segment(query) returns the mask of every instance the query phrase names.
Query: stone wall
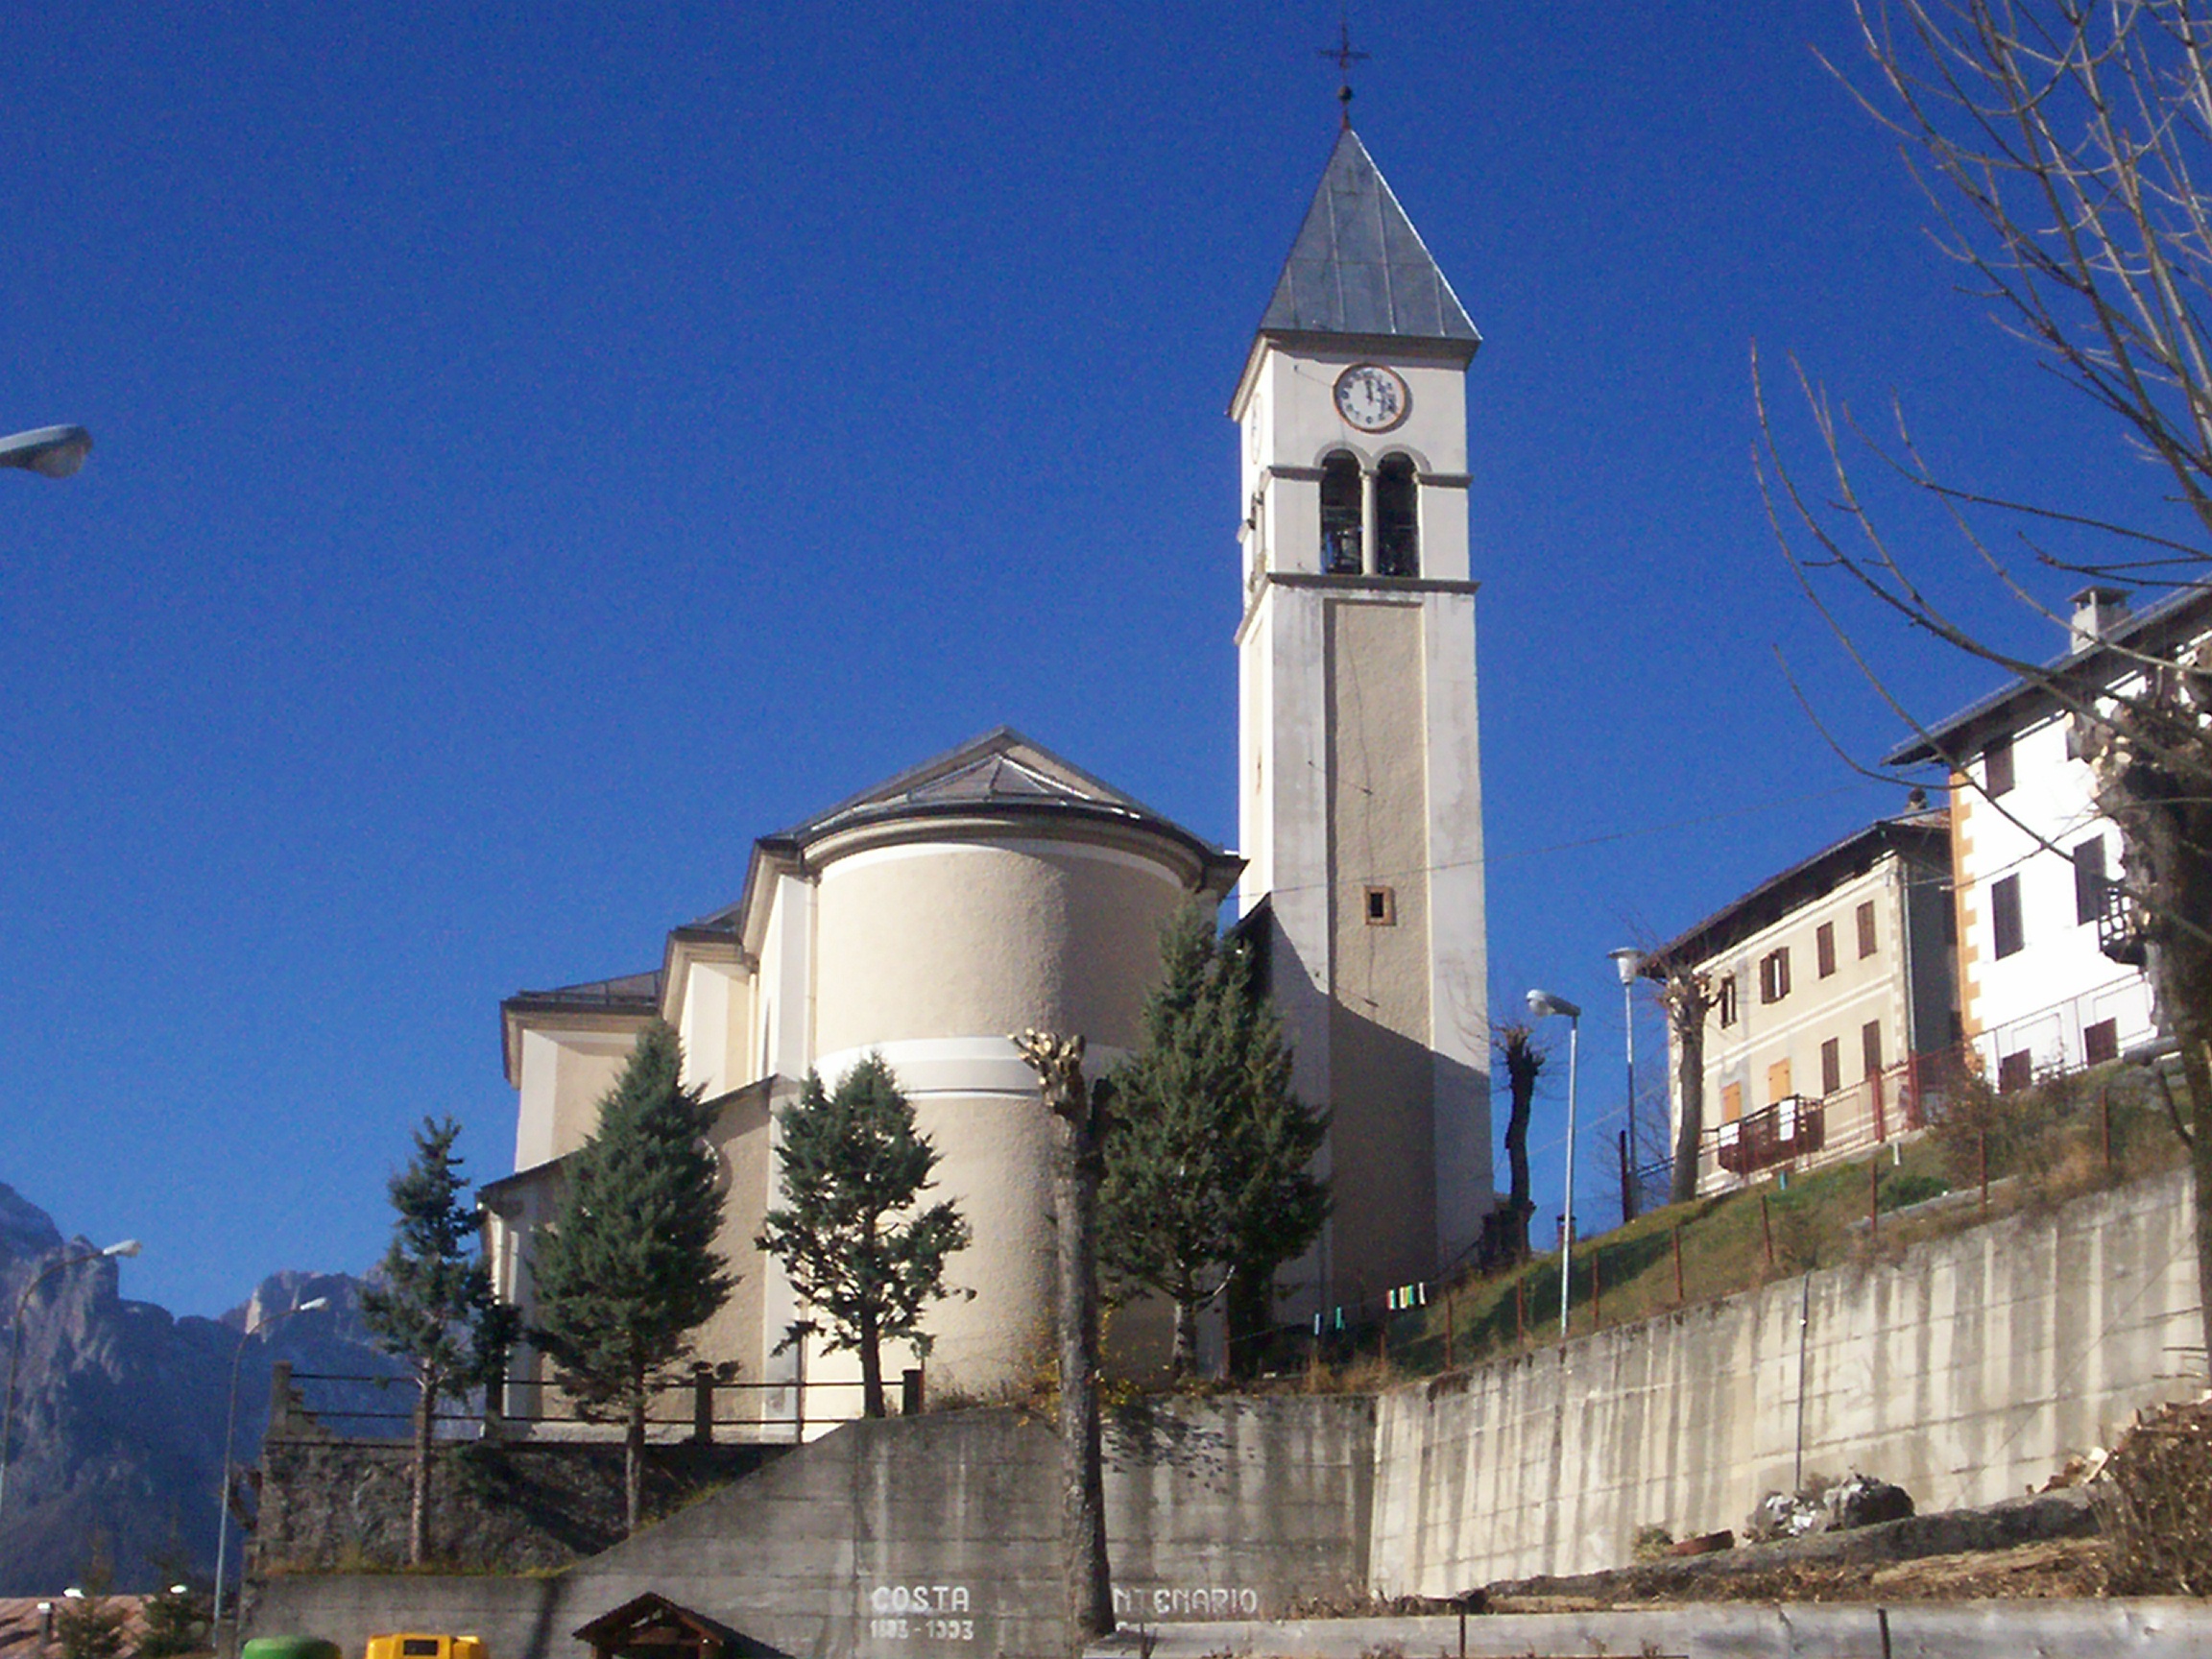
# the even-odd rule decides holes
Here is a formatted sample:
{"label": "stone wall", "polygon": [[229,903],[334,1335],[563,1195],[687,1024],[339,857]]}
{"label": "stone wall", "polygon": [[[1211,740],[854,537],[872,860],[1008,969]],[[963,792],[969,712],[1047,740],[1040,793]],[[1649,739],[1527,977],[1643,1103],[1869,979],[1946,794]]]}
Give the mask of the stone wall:
{"label": "stone wall", "polygon": [[[556,1568],[605,1551],[622,1540],[623,1452],[618,1443],[470,1441],[433,1447],[430,1561],[467,1565],[471,1571],[519,1572]],[[260,1506],[247,1562],[252,1573],[348,1572],[405,1565],[413,1452],[407,1441],[319,1437],[272,1437],[263,1451]],[[675,1509],[708,1488],[739,1479],[788,1448],[775,1446],[678,1444],[649,1448],[643,1494],[644,1512],[651,1517]]]}
{"label": "stone wall", "polygon": [[1502,1578],[1586,1572],[1625,1563],[1638,1527],[1662,1524],[1678,1536],[1738,1527],[1761,1493],[1856,1469],[1903,1484],[1924,1510],[1990,1503],[2041,1483],[2069,1452],[2107,1444],[2139,1407],[2200,1390],[2202,1341],[2188,1174],[2181,1170],[2043,1214],[2021,1215],[1915,1248],[1905,1260],[1833,1269],[1384,1395],[1378,1419],[1376,1519],[1368,1574],[1378,1593],[1441,1595]]}

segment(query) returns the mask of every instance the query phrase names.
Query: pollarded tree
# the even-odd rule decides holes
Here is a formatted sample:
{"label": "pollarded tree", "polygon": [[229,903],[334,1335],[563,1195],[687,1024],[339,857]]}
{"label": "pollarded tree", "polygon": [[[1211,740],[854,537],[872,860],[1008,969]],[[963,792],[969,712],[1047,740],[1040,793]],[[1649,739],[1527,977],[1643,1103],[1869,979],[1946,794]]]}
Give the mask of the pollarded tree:
{"label": "pollarded tree", "polygon": [[408,1361],[418,1391],[414,1419],[408,1560],[418,1566],[427,1555],[431,1442],[440,1400],[495,1382],[515,1334],[515,1312],[493,1297],[490,1266],[478,1248],[479,1231],[470,1207],[465,1203],[464,1161],[452,1151],[461,1128],[457,1121],[425,1119],[414,1134],[415,1157],[388,1182],[389,1196],[397,1214],[391,1245],[359,1301],[362,1320],[379,1349]]}
{"label": "pollarded tree", "polygon": [[798,1101],[778,1113],[784,1208],[768,1211],[756,1247],[780,1259],[801,1297],[830,1320],[829,1349],[854,1351],[861,1363],[865,1416],[886,1415],[880,1348],[886,1341],[904,1341],[926,1357],[932,1343],[921,1318],[930,1303],[960,1293],[945,1287],[946,1260],[970,1242],[970,1228],[950,1200],[916,1210],[940,1156],[917,1128],[913,1109],[881,1055],[871,1053],[854,1065],[831,1093],[810,1070]]}
{"label": "pollarded tree", "polygon": [[[2183,640],[2173,655],[2116,639],[2101,644],[2096,674],[2056,669],[2002,648],[1984,595],[1952,601],[1914,556],[1922,538],[1893,536],[1858,486],[1858,472],[1901,479],[1930,504],[1967,569],[1984,572],[1997,595],[2063,622],[2033,591],[2037,577],[2170,585],[2201,593],[2212,581],[2212,186],[2197,180],[2212,164],[2212,23],[2199,0],[1890,0],[1857,7],[1873,83],[1861,101],[1898,138],[1940,222],[1939,237],[2006,326],[2096,414],[2113,451],[2112,476],[2150,479],[2129,527],[2100,507],[1998,498],[1935,472],[1900,421],[1896,447],[1863,467],[1851,449],[1859,431],[1809,387],[1825,474],[1816,488],[1798,484],[1769,423],[1763,468],[1774,524],[1804,589],[1893,709],[1906,712],[1872,664],[1879,649],[1828,597],[1836,586],[1902,624],[1910,640],[1931,637],[2016,676],[2069,719],[2075,750],[2089,763],[2095,805],[2121,834],[2125,893],[2141,914],[2146,967],[2194,1099],[2196,1121],[2184,1126],[2197,1189],[2199,1275],[2212,1286],[2212,643]],[[1955,780],[1981,791],[1962,756],[1951,756]],[[2001,799],[1986,805],[2026,830]],[[2206,1343],[2212,1348],[2212,1297],[2205,1298]]]}
{"label": "pollarded tree", "polygon": [[1513,1260],[1525,1260],[1528,1253],[1528,1220],[1534,1212],[1527,1146],[1535,1088],[1549,1056],[1535,1041],[1533,1028],[1527,1023],[1509,1022],[1493,1027],[1492,1046],[1506,1072],[1510,1112],[1503,1138],[1509,1168],[1508,1209],[1513,1219]]}
{"label": "pollarded tree", "polygon": [[1205,1306],[1229,1289],[1231,1352],[1246,1349],[1271,1323],[1273,1274],[1312,1243],[1330,1212],[1326,1188],[1310,1168],[1328,1127],[1326,1115],[1307,1110],[1290,1092],[1291,1055],[1270,1004],[1254,988],[1248,953],[1217,940],[1211,911],[1193,902],[1171,915],[1162,926],[1163,976],[1143,1005],[1142,1046],[1112,1074],[1116,1117],[1106,1140],[1101,1262],[1113,1282],[1158,1291],[1175,1306],[1173,1374],[1186,1376],[1196,1364],[1196,1319]]}
{"label": "pollarded tree", "polygon": [[645,1027],[621,1076],[601,1103],[595,1133],[566,1161],[565,1197],[554,1225],[536,1241],[533,1262],[538,1319],[529,1335],[553,1360],[559,1384],[586,1408],[615,1407],[625,1421],[625,1503],[628,1528],[638,1525],[647,1406],[654,1391],[675,1380],[675,1368],[692,1353],[691,1334],[724,1304],[734,1283],[713,1242],[721,1218],[714,1156],[706,1141],[713,1118],[697,1092],[681,1085],[682,1049],[673,1028],[659,1021]]}

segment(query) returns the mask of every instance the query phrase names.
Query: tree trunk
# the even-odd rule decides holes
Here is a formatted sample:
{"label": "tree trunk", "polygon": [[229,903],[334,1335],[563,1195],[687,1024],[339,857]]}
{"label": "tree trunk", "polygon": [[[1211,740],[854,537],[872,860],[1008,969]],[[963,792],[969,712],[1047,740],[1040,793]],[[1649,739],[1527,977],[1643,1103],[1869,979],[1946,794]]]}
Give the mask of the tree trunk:
{"label": "tree trunk", "polygon": [[645,1443],[647,1390],[645,1378],[636,1378],[629,1393],[624,1449],[625,1534],[634,1534],[640,1523],[642,1466]]}
{"label": "tree trunk", "polygon": [[1711,986],[1688,965],[1670,966],[1660,987],[1674,1040],[1680,1115],[1672,1164],[1670,1203],[1678,1204],[1691,1202],[1696,1195],[1699,1147],[1704,1124],[1704,1032],[1712,1002]]}
{"label": "tree trunk", "polygon": [[1041,1078],[1041,1095],[1053,1119],[1052,1167],[1057,1241],[1063,1555],[1070,1640],[1074,1653],[1115,1627],[1104,1514],[1099,1391],[1100,1347],[1096,1250],[1097,1205],[1102,1167],[1102,1111],[1086,1085],[1081,1067],[1084,1041],[1031,1031],[1015,1040]]}
{"label": "tree trunk", "polygon": [[428,1555],[428,1498],[434,1407],[437,1391],[435,1377],[418,1374],[419,1392],[413,1427],[413,1446],[408,1540],[408,1561],[410,1566],[422,1566]]}
{"label": "tree trunk", "polygon": [[1233,1380],[1255,1376],[1264,1356],[1273,1326],[1273,1269],[1260,1273],[1240,1267],[1233,1272],[1225,1292],[1225,1371]]}
{"label": "tree trunk", "polygon": [[1191,1376],[1197,1369],[1197,1329],[1198,1311],[1195,1300],[1186,1295],[1176,1297],[1170,1376],[1178,1380]]}
{"label": "tree trunk", "polygon": [[864,1417],[882,1418],[888,1415],[883,1385],[879,1339],[876,1320],[872,1313],[864,1311],[859,1319],[858,1349],[862,1374]]}

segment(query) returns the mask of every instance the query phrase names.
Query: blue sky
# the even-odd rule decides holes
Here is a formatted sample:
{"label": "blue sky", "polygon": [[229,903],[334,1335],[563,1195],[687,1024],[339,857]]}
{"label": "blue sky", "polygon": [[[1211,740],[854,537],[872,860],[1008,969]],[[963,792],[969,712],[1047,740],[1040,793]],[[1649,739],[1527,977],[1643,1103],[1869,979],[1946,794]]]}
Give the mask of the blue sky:
{"label": "blue sky", "polygon": [[[0,473],[0,965],[15,996],[0,1046],[0,1178],[93,1239],[143,1237],[128,1293],[212,1313],[278,1266],[361,1270],[389,1234],[381,1185],[422,1113],[456,1113],[479,1178],[510,1168],[515,1104],[500,1076],[495,1007],[505,994],[652,966],[665,929],[734,897],[751,839],[1004,721],[1200,830],[1234,843],[1237,453],[1223,406],[1336,128],[1332,6],[160,7],[93,2],[17,18],[0,78],[8,254],[0,274],[0,430],[82,421],[99,447],[72,481]],[[1826,643],[1766,530],[1753,471],[1749,350],[1794,354],[1860,408],[1900,397],[1940,460],[1977,482],[2104,504],[2120,457],[1960,292],[1891,145],[1813,57],[1854,51],[1841,2],[1523,6],[1407,3],[1355,7],[1359,130],[1487,340],[1469,378],[1495,1002],[1540,981],[1585,1003],[1587,1182],[1619,1113],[1620,996],[1605,950],[1665,936],[1903,798],[1853,776],[1797,709],[1774,647],[1845,742],[1873,756],[1902,733]],[[1891,659],[1898,683],[1931,714],[1985,689],[1989,674],[1909,644]],[[1992,627],[2037,655],[2059,642],[2045,623],[1992,615]],[[1557,1102],[1538,1128],[1540,1190],[1557,1188]]]}

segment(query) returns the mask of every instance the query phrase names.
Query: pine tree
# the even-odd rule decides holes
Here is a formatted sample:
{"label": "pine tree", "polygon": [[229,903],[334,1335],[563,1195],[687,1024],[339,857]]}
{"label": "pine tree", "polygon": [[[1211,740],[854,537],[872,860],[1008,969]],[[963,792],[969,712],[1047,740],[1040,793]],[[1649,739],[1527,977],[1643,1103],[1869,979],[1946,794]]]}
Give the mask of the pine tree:
{"label": "pine tree", "polygon": [[166,1585],[160,1592],[145,1599],[140,1607],[142,1633],[136,1647],[136,1659],[180,1659],[183,1655],[208,1652],[211,1648],[212,1610],[208,1593],[194,1586],[181,1561],[168,1557],[156,1565]]}
{"label": "pine tree", "polygon": [[566,1191],[556,1222],[537,1242],[533,1258],[538,1321],[530,1336],[553,1360],[559,1385],[585,1408],[613,1407],[625,1420],[625,1498],[628,1528],[639,1522],[645,1419],[649,1400],[691,1351],[690,1334],[723,1306],[734,1282],[712,1244],[721,1221],[714,1157],[704,1142],[714,1115],[681,1081],[682,1051],[674,1029],[658,1021],[645,1028],[623,1073],[600,1105],[596,1131],[566,1164]]}
{"label": "pine tree", "polygon": [[928,1303],[955,1294],[943,1285],[947,1257],[970,1242],[970,1228],[950,1200],[914,1211],[940,1155],[916,1129],[914,1111],[879,1053],[859,1060],[831,1094],[810,1070],[798,1101],[778,1113],[784,1208],[768,1211],[757,1247],[779,1258],[802,1298],[830,1319],[829,1349],[855,1351],[861,1362],[865,1415],[886,1415],[880,1354],[882,1342],[904,1340],[926,1356],[931,1341],[920,1319]]}
{"label": "pine tree", "polygon": [[361,1317],[379,1349],[408,1360],[417,1385],[408,1542],[409,1564],[421,1565],[428,1553],[428,1509],[433,1427],[441,1400],[496,1381],[515,1333],[515,1311],[495,1301],[489,1263],[477,1249],[478,1226],[463,1196],[466,1187],[462,1161],[452,1150],[461,1128],[457,1121],[425,1119],[414,1133],[415,1156],[387,1185],[397,1216],[392,1242],[378,1268],[378,1279],[360,1293]]}
{"label": "pine tree", "polygon": [[1156,1289],[1176,1307],[1173,1373],[1186,1376],[1195,1365],[1197,1314],[1227,1288],[1232,1355],[1245,1355],[1271,1325],[1274,1272],[1310,1246],[1329,1214],[1328,1192],[1310,1167],[1326,1133],[1327,1116],[1305,1108],[1290,1092],[1291,1056],[1273,1008],[1255,989],[1247,951],[1218,942],[1210,911],[1191,903],[1171,916],[1162,928],[1163,977],[1144,1004],[1142,1048],[1112,1074],[1117,1116],[1106,1143],[1102,1240],[1105,1270],[1120,1286]]}

